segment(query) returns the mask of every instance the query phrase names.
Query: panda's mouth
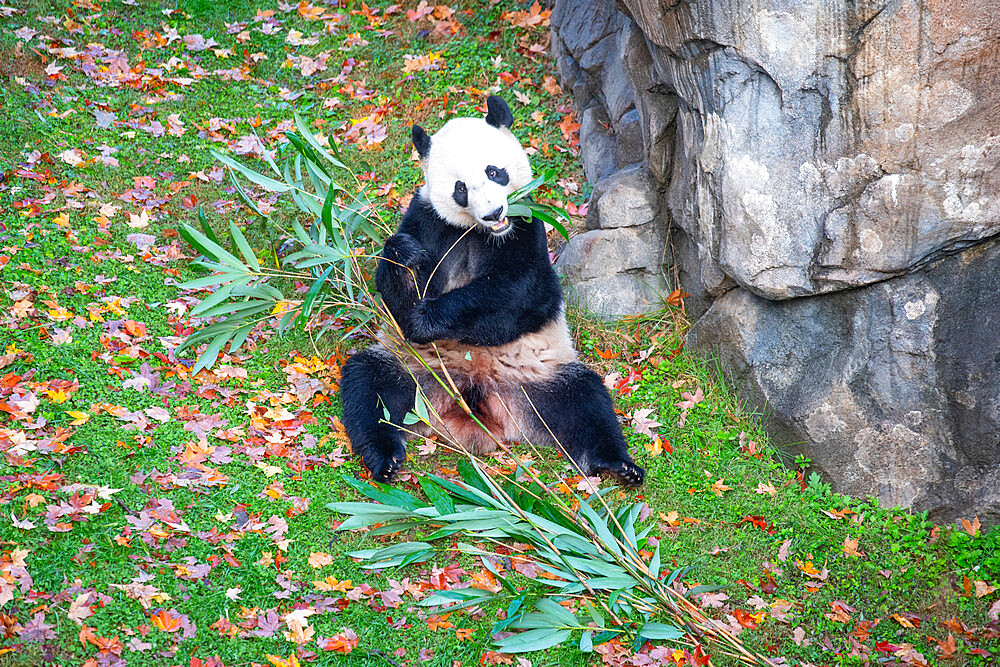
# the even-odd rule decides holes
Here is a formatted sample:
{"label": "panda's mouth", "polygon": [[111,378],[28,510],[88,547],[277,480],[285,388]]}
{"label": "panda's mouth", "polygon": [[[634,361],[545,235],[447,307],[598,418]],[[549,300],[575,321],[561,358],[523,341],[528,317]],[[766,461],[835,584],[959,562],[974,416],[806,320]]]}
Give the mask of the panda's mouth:
{"label": "panda's mouth", "polygon": [[495,234],[504,232],[510,227],[511,223],[508,217],[503,217],[498,221],[488,225],[491,232]]}

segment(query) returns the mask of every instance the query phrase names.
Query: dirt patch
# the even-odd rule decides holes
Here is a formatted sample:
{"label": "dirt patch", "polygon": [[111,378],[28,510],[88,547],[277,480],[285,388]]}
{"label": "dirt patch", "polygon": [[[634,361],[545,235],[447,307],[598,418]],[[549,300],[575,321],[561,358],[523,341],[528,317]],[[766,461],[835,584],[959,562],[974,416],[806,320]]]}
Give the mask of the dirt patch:
{"label": "dirt patch", "polygon": [[24,51],[22,44],[18,43],[14,46],[0,46],[0,79],[12,81],[16,77],[38,80],[46,76],[44,66],[37,55]]}

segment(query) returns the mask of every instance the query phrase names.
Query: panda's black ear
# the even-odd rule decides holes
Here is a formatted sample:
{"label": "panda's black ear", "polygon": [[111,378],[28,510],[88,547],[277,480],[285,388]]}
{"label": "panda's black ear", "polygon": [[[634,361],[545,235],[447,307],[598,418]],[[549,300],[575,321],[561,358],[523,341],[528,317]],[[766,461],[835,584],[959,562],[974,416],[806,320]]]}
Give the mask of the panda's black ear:
{"label": "panda's black ear", "polygon": [[431,142],[431,138],[423,128],[418,125],[412,125],[411,134],[414,145],[421,159],[426,158],[430,148]]}
{"label": "panda's black ear", "polygon": [[505,127],[509,129],[512,125],[514,120],[513,115],[508,105],[504,99],[495,95],[490,95],[487,100],[487,104],[488,112],[485,120],[490,125],[499,128]]}

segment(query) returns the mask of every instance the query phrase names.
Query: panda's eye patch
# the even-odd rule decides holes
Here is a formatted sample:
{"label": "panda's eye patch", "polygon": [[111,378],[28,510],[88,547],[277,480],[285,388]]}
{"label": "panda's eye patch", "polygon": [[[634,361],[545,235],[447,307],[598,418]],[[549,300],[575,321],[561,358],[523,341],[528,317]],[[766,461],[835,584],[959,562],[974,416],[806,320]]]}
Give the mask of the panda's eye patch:
{"label": "panda's eye patch", "polygon": [[461,181],[456,181],[453,193],[453,198],[456,203],[461,206],[466,207],[468,206],[468,192],[465,183]]}
{"label": "panda's eye patch", "polygon": [[509,177],[506,169],[500,168],[490,165],[486,167],[486,174],[489,179],[490,180],[499,184],[499,185],[506,186],[509,182]]}

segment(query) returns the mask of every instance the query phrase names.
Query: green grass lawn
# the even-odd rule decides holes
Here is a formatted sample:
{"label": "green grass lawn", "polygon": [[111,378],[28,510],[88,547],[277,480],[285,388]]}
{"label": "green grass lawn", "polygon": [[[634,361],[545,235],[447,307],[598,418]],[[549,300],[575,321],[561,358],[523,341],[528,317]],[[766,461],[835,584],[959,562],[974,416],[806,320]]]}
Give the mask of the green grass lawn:
{"label": "green grass lawn", "polygon": [[[208,151],[215,148],[261,169],[256,135],[273,151],[297,109],[316,131],[338,142],[394,221],[421,175],[408,141],[411,122],[435,130],[451,115],[475,115],[488,90],[498,90],[515,109],[515,133],[531,149],[534,168],[556,167],[562,180],[546,194],[576,209],[589,195],[576,152],[571,99],[556,87],[544,18],[524,3],[461,2],[449,7],[325,4],[181,0],[177,3],[10,0],[0,7],[0,270],[3,327],[0,378],[0,665],[144,665],[255,664],[434,665],[527,664],[490,651],[496,607],[442,617],[414,604],[434,591],[483,577],[482,564],[447,548],[432,562],[372,574],[345,554],[397,539],[340,531],[327,502],[360,499],[341,479],[362,474],[337,419],[339,367],[347,350],[363,341],[314,340],[299,330],[279,338],[274,317],[255,328],[245,348],[192,377],[193,353],[174,350],[194,326],[188,315],[200,297],[175,287],[196,274],[193,251],[176,235],[179,223],[193,223],[199,206],[216,226],[234,220],[244,228],[262,261],[273,261],[282,239],[247,209]],[[694,566],[682,585],[719,584],[722,590],[696,599],[708,614],[727,623],[753,650],[798,664],[991,664],[1000,649],[1000,532],[970,525],[934,526],[925,517],[836,494],[801,461],[782,461],[713,363],[682,351],[684,315],[666,305],[659,315],[606,326],[574,312],[572,326],[583,357],[612,383],[633,453],[649,473],[644,488],[611,497],[646,501],[667,568]],[[608,643],[587,655],[569,646],[523,657],[534,666],[677,664],[677,659]],[[398,485],[417,494],[422,471],[451,475],[460,457],[437,451],[421,457],[411,444],[411,472]],[[548,480],[576,484],[564,461],[546,453],[531,462]],[[253,195],[279,221],[296,214],[289,202],[258,190]],[[508,565],[519,585],[544,590],[530,568]]]}

